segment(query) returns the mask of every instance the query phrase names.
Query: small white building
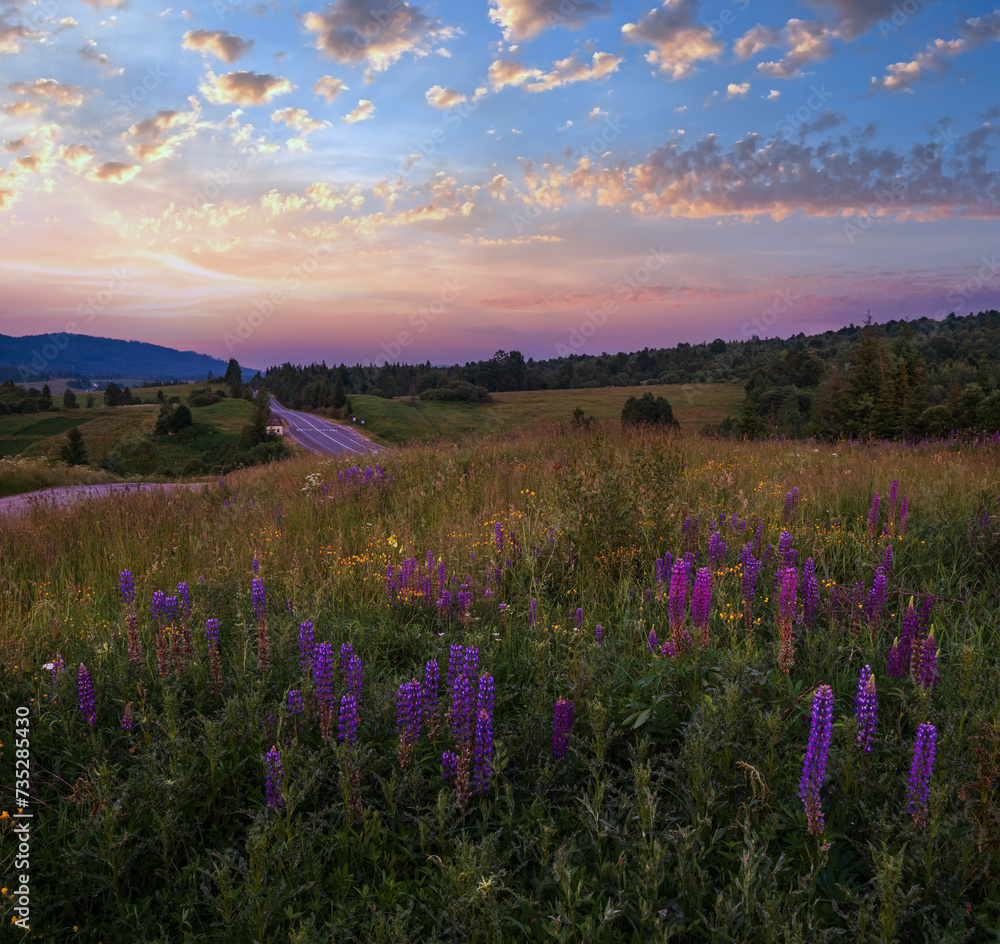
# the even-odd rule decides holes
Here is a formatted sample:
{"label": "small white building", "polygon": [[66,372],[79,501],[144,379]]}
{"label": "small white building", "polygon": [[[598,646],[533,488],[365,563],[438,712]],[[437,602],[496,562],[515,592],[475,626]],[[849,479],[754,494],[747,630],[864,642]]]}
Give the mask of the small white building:
{"label": "small white building", "polygon": [[270,434],[285,435],[285,427],[282,418],[271,412],[267,426],[267,433]]}

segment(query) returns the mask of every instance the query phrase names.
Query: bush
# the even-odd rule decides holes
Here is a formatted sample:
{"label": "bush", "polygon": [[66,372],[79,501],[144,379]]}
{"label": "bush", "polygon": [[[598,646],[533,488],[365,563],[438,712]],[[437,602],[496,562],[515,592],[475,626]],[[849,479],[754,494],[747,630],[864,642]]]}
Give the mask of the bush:
{"label": "bush", "polygon": [[150,439],[134,437],[123,440],[107,458],[101,463],[102,467],[117,474],[127,476],[152,474],[161,464],[161,457],[154,443]]}
{"label": "bush", "polygon": [[451,380],[447,386],[425,390],[419,395],[422,400],[460,401],[479,403],[491,402],[492,398],[486,388],[460,380]]}
{"label": "bush", "polygon": [[661,425],[676,428],[680,427],[673,415],[672,409],[668,401],[662,396],[654,398],[653,393],[645,393],[641,399],[633,396],[626,401],[621,414],[622,426]]}
{"label": "bush", "polygon": [[937,437],[947,435],[955,426],[955,420],[951,410],[944,404],[927,408],[918,419],[918,429],[927,436]]}
{"label": "bush", "polygon": [[206,471],[206,465],[200,458],[194,457],[187,461],[181,470],[181,475],[186,476],[204,474]]}

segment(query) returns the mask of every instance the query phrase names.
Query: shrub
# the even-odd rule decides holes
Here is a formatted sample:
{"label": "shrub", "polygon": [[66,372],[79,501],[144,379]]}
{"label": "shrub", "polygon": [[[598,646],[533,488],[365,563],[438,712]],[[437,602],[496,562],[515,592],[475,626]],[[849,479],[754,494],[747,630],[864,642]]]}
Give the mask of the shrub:
{"label": "shrub", "polygon": [[648,392],[641,398],[629,397],[624,406],[621,415],[622,426],[663,425],[678,428],[679,424],[674,418],[672,409],[668,401],[662,396],[654,398],[653,394]]}
{"label": "shrub", "polygon": [[460,380],[452,380],[445,386],[425,390],[420,394],[420,398],[426,400],[461,401],[479,403],[491,402],[492,398],[486,388]]}

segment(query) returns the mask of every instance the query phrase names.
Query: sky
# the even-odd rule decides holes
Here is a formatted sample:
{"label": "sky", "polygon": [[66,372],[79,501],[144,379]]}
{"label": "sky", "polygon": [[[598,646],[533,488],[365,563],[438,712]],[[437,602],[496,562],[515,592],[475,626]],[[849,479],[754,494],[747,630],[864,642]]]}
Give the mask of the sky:
{"label": "sky", "polygon": [[461,362],[515,349],[535,358],[824,331],[873,317],[875,322],[1000,308],[1000,6],[977,0],[664,0],[653,5],[612,0],[298,0],[200,0],[189,8],[139,0],[0,0],[0,334],[70,333],[157,342],[263,367],[279,363]]}

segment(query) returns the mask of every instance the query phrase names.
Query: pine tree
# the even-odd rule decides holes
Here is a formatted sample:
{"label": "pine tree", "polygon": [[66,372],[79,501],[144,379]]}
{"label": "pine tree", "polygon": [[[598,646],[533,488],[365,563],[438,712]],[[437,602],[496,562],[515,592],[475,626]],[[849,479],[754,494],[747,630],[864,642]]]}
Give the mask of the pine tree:
{"label": "pine tree", "polygon": [[83,465],[87,463],[88,459],[86,450],[83,443],[82,435],[77,427],[72,427],[67,434],[67,443],[61,448],[61,457],[67,465]]}
{"label": "pine tree", "polygon": [[75,393],[71,389],[67,388],[64,392],[63,397],[63,405],[64,409],[75,409],[79,407]]}

